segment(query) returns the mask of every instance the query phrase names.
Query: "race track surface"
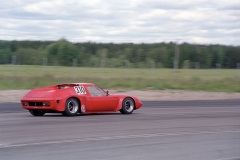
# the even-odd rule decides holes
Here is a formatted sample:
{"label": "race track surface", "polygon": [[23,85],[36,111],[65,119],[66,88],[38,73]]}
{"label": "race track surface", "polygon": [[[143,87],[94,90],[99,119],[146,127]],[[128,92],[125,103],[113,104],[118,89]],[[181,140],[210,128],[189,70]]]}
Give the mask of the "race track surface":
{"label": "race track surface", "polygon": [[71,159],[112,160],[136,160],[134,159],[145,160],[175,159],[178,160],[213,160],[217,159],[222,160],[232,160],[240,159],[240,100],[223,100],[219,101],[165,101],[160,102],[156,101],[143,101],[144,106],[130,115],[123,115],[119,113],[109,113],[101,114],[81,115],[74,117],[64,117],[60,114],[47,114],[42,117],[33,117],[26,111],[21,108],[20,104],[16,103],[4,103],[0,104],[0,160],[23,160],[30,159],[43,160],[50,159],[67,160]]}

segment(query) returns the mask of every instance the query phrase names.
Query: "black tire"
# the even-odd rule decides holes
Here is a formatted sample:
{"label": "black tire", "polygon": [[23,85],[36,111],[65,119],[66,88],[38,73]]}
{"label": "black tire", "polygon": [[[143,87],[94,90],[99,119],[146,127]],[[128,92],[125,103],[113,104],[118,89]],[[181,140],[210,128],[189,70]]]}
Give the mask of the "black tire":
{"label": "black tire", "polygon": [[122,109],[119,111],[123,114],[131,114],[133,111],[135,107],[135,103],[134,103],[133,99],[129,98],[125,98],[122,104]]}
{"label": "black tire", "polygon": [[29,110],[30,113],[34,116],[42,116],[46,113],[44,111],[38,110]]}
{"label": "black tire", "polygon": [[67,116],[76,116],[78,114],[79,110],[80,106],[79,108],[79,103],[77,99],[73,98],[69,98],[66,102],[65,106],[65,110],[62,114],[62,115]]}

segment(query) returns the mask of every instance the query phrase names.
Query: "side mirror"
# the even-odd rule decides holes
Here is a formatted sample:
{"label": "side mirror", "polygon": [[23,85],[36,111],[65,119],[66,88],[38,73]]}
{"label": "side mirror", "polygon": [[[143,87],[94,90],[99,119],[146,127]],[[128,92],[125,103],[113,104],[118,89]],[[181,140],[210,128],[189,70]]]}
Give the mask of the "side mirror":
{"label": "side mirror", "polygon": [[106,94],[107,92],[107,97],[109,95],[109,91],[107,89]]}

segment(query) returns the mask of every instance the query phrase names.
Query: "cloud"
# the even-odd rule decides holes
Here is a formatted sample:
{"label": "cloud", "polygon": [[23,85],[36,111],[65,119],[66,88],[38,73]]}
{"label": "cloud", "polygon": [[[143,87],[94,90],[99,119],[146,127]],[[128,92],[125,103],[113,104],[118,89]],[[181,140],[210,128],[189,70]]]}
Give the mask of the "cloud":
{"label": "cloud", "polygon": [[176,0],[133,0],[125,1],[113,0],[109,1],[105,0],[83,0],[79,1],[75,0],[55,0],[51,1],[41,0],[14,0],[14,3],[9,1],[2,1],[0,8],[0,29],[1,35],[0,39],[11,40],[16,39],[23,40],[27,39],[34,40],[57,40],[64,36],[69,40],[74,42],[78,41],[115,42],[123,42],[146,43],[168,41],[176,41],[177,39],[182,42],[185,41],[191,43],[210,43],[215,44],[217,43],[231,45],[240,45],[239,37],[240,21],[240,0],[200,0],[196,1],[188,0],[184,0],[180,1]]}
{"label": "cloud", "polygon": [[63,14],[63,12],[59,12],[59,8],[60,9],[64,7],[64,3],[61,1],[44,1],[37,3],[28,5],[24,7],[23,8],[24,11],[32,13],[47,14]]}

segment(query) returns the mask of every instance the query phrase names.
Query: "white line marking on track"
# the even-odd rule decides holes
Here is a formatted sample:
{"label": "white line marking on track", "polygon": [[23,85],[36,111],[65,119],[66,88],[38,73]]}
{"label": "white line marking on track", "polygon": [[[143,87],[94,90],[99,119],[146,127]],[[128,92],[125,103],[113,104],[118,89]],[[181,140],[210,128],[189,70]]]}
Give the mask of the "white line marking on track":
{"label": "white line marking on track", "polygon": [[240,158],[240,157],[232,157],[228,158],[218,159],[216,160],[239,160]]}
{"label": "white line marking on track", "polygon": [[141,138],[148,138],[155,137],[172,136],[191,135],[209,134],[224,133],[240,133],[240,130],[236,130],[232,131],[228,131],[212,132],[187,132],[169,133],[163,133],[145,134],[134,135],[116,136],[102,137],[84,138],[78,139],[60,140],[44,142],[38,142],[14,144],[0,144],[0,149],[4,148],[21,147],[28,146],[41,145],[60,144],[66,143],[83,142],[93,141],[112,140],[124,139]]}

